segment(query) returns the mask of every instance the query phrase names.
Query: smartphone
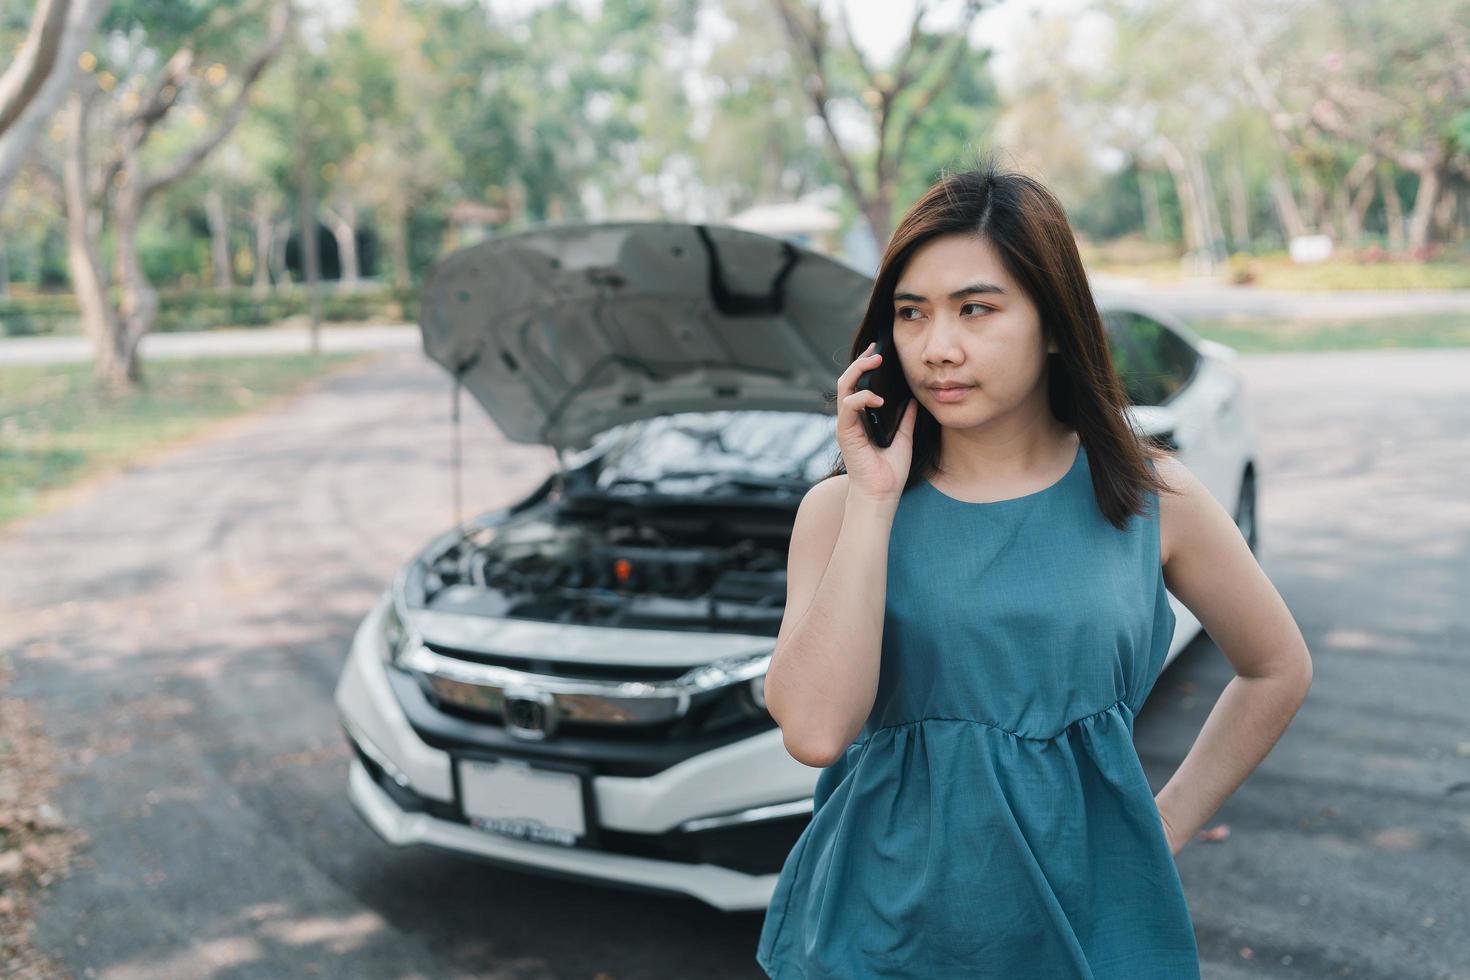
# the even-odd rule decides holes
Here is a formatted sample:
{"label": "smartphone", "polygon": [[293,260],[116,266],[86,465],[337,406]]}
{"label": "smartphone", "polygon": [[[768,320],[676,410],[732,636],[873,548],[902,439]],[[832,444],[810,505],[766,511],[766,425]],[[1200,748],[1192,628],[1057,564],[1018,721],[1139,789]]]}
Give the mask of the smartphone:
{"label": "smartphone", "polygon": [[905,378],[890,336],[875,338],[874,352],[883,356],[877,368],[862,372],[856,382],[855,390],[871,390],[883,397],[883,404],[876,406],[868,405],[863,407],[861,414],[864,427],[871,442],[880,447],[888,447],[894,438],[908,402],[913,396]]}

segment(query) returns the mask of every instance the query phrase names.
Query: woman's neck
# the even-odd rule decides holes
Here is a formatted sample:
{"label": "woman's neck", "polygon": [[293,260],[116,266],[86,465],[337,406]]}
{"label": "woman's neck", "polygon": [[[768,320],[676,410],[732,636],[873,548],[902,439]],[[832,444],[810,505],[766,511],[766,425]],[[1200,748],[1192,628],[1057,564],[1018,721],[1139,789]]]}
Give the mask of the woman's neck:
{"label": "woman's neck", "polygon": [[1069,462],[1075,457],[1078,438],[1075,432],[1053,418],[1048,425],[1013,429],[1009,431],[984,431],[978,427],[974,429],[941,428],[938,470],[948,485],[979,490],[1004,489],[1033,482],[1040,477],[1054,473],[1062,456]]}

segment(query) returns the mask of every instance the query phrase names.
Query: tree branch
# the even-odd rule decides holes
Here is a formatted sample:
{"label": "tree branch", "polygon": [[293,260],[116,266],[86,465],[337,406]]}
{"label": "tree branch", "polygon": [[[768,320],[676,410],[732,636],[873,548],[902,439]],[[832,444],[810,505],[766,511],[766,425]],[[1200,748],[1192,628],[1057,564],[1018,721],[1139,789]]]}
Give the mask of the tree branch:
{"label": "tree branch", "polygon": [[243,71],[239,89],[234,100],[213,131],[203,138],[161,173],[149,178],[139,177],[139,201],[143,202],[163,188],[184,176],[205,159],[234,130],[245,110],[250,90],[284,43],[291,20],[291,6],[283,0],[272,11],[269,36],[265,44],[256,52]]}
{"label": "tree branch", "polygon": [[187,75],[193,64],[194,52],[192,46],[185,46],[174,52],[168,59],[147,96],[141,100],[140,108],[127,119],[126,126],[133,145],[140,146],[146,140],[148,132],[163,119],[176,102],[187,81]]}
{"label": "tree branch", "polygon": [[4,198],[9,187],[26,161],[43,124],[50,122],[56,115],[79,72],[78,57],[93,36],[97,25],[109,5],[110,0],[72,0],[53,69],[42,84],[39,91],[9,127],[0,133],[0,199]]}
{"label": "tree branch", "polygon": [[32,101],[56,65],[72,0],[39,0],[27,36],[13,62],[0,77],[0,133],[9,128]]}
{"label": "tree branch", "polygon": [[947,83],[949,77],[962,55],[969,51],[969,33],[983,6],[982,0],[969,0],[965,6],[960,28],[936,60],[937,68],[921,72],[914,103],[900,126],[897,143],[893,156],[895,166],[902,162],[910,137],[919,117],[940,86]]}
{"label": "tree branch", "polygon": [[133,146],[140,146],[147,139],[147,134],[172,108],[188,81],[188,74],[192,70],[196,51],[207,33],[228,30],[236,24],[263,12],[263,7],[253,4],[248,7],[223,6],[215,8],[208,20],[189,35],[168,59],[148,94],[141,100],[139,109],[128,118],[125,125],[133,130]]}
{"label": "tree branch", "polygon": [[[1396,146],[1382,134],[1359,129],[1349,124],[1343,109],[1336,101],[1324,96],[1316,101],[1308,115],[1308,122],[1320,132],[1341,138],[1366,147],[1374,153],[1391,160],[1408,170],[1418,172],[1423,169],[1428,158],[1424,150],[1403,150]],[[1431,139],[1427,143],[1441,153],[1438,142]]]}
{"label": "tree branch", "polygon": [[[869,194],[865,191],[853,160],[838,138],[827,107],[827,85],[825,65],[825,33],[820,11],[807,8],[796,0],[775,0],[776,6],[793,44],[808,60],[807,75],[815,84],[803,85],[812,101],[814,109],[823,124],[851,192],[861,208],[869,200]],[[809,28],[804,22],[798,8],[811,15],[813,23]]]}
{"label": "tree branch", "polygon": [[910,26],[907,42],[895,66],[892,91],[903,91],[913,80],[909,66],[912,55],[921,38],[920,22],[929,9],[928,3],[920,0],[916,4],[913,19]]}
{"label": "tree branch", "polygon": [[877,118],[878,147],[874,166],[878,181],[882,182],[890,164],[888,160],[901,161],[901,148],[890,158],[888,132],[889,124],[898,94],[904,91],[913,80],[909,67],[915,49],[921,39],[920,22],[929,9],[925,0],[918,0],[910,27],[907,42],[898,59],[895,69],[886,86],[873,83],[879,94],[879,102]]}
{"label": "tree branch", "polygon": [[840,28],[851,54],[855,60],[868,84],[873,88],[881,90],[876,74],[857,44],[852,29],[847,4],[839,2],[838,7]]}

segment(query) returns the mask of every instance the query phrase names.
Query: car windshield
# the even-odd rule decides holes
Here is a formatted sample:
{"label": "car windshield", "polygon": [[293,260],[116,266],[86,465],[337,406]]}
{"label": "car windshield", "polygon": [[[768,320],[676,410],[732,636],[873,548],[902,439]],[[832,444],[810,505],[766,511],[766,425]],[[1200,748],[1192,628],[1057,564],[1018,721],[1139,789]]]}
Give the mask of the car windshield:
{"label": "car windshield", "polygon": [[630,423],[606,431],[595,438],[586,453],[604,457],[596,483],[602,490],[620,483],[665,483],[683,478],[725,475],[761,479],[792,479],[812,483],[827,473],[837,458],[838,449],[835,437],[835,417],[819,413],[741,410],[678,413]]}

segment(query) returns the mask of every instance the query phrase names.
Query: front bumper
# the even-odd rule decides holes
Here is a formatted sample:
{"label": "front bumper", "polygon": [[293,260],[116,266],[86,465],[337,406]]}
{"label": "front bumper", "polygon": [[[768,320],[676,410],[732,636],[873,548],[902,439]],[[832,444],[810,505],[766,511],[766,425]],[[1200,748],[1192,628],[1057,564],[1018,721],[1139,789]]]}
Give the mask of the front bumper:
{"label": "front bumper", "polygon": [[[443,728],[416,729],[400,700],[404,680],[382,662],[381,602],[361,623],[335,694],[339,715],[356,754],[349,777],[350,797],[360,815],[386,841],[396,845],[423,844],[531,871],[624,887],[690,895],[722,910],[759,910],[767,905],[782,861],[808,820],[817,771],[798,763],[786,753],[779,729],[771,729],[699,753],[650,774],[626,775],[627,766],[583,763],[592,825],[580,846],[536,842],[482,831],[469,824],[460,805],[454,773],[458,758],[486,757],[484,737],[446,740]],[[555,741],[530,747],[520,758],[545,760]],[[423,704],[414,704],[412,714],[423,722]],[[516,754],[500,746],[489,757]]]}

